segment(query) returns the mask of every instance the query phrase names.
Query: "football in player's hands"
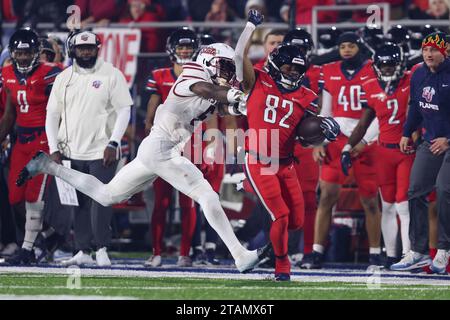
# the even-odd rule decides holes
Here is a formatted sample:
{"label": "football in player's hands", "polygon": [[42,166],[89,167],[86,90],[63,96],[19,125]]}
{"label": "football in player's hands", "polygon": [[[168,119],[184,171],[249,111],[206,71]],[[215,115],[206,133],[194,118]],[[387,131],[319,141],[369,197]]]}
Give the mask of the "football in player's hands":
{"label": "football in player's hands", "polygon": [[326,137],[322,128],[322,124],[323,118],[321,117],[311,115],[305,118],[303,118],[297,126],[296,131],[299,141],[302,145],[306,147],[311,146],[316,146],[320,145],[324,142]]}
{"label": "football in player's hands", "polygon": [[264,18],[264,17],[261,13],[256,10],[252,9],[253,10],[249,10],[248,15],[248,21],[256,26],[257,26],[263,22]]}

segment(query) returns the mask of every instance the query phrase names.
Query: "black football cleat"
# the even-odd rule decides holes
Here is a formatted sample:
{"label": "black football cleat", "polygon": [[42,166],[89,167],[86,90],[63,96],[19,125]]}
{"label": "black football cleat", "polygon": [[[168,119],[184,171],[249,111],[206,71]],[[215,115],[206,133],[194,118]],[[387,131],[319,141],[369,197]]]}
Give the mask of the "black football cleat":
{"label": "black football cleat", "polygon": [[276,273],[275,276],[275,281],[290,281],[290,274],[288,273]]}
{"label": "black football cleat", "polygon": [[18,251],[10,257],[5,259],[4,265],[18,266],[19,265],[30,265],[36,263],[36,259],[34,250],[28,250],[21,248]]}
{"label": "black football cleat", "polygon": [[38,151],[33,157],[21,171],[16,181],[16,185],[20,187],[25,184],[28,180],[37,175],[40,174],[47,163],[52,161],[46,153],[42,151]]}
{"label": "black football cleat", "polygon": [[301,262],[299,262],[298,266],[302,269],[321,269],[322,267],[323,262],[324,258],[324,255],[318,252],[314,251],[313,252],[307,255],[305,255]]}

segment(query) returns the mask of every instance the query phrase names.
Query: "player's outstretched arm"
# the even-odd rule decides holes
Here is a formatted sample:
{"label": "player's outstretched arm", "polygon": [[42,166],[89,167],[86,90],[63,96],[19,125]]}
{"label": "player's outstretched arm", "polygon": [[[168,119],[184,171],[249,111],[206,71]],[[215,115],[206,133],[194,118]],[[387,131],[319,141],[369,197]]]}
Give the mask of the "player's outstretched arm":
{"label": "player's outstretched arm", "polygon": [[9,90],[5,88],[6,96],[5,112],[4,114],[0,121],[0,143],[3,142],[8,134],[12,129],[15,122],[17,116],[16,111],[12,103],[11,98],[11,94]]}
{"label": "player's outstretched arm", "polygon": [[264,17],[256,10],[250,10],[248,14],[248,21],[244,29],[239,38],[235,51],[235,56],[234,58],[236,66],[236,77],[238,81],[242,83],[245,92],[248,92],[253,86],[255,82],[255,74],[252,63],[246,54],[246,48],[249,41],[257,25],[262,24]]}
{"label": "player's outstretched arm", "polygon": [[244,93],[241,91],[234,88],[230,88],[228,87],[215,85],[204,81],[200,81],[193,84],[190,88],[190,90],[199,96],[205,99],[214,100],[224,104],[233,104],[238,103],[244,100]]}

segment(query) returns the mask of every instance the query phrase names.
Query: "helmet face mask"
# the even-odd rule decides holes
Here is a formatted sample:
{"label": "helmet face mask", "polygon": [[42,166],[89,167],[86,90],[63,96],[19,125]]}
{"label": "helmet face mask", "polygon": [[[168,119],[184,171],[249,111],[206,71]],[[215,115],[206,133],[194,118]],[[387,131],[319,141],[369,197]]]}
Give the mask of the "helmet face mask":
{"label": "helmet face mask", "polygon": [[385,82],[393,82],[399,80],[403,75],[406,68],[402,50],[400,47],[392,43],[387,43],[375,51],[374,58],[374,62],[373,67],[376,73],[379,80]]}
{"label": "helmet face mask", "polygon": [[299,88],[303,79],[304,75],[307,70],[307,65],[306,58],[302,51],[298,46],[292,45],[281,45],[272,52],[269,56],[267,68],[268,73],[277,84],[290,92]]}
{"label": "helmet face mask", "polygon": [[37,34],[33,31],[29,29],[22,29],[17,31],[11,36],[9,44],[9,49],[11,57],[13,64],[17,71],[23,74],[27,74],[30,72],[39,64],[40,46]]}
{"label": "helmet face mask", "polygon": [[223,43],[215,43],[204,47],[200,50],[198,55],[196,59],[196,62],[202,65],[208,72],[213,82],[217,84],[229,86],[234,80],[236,71],[235,64],[233,59],[234,55],[234,49],[227,45]]}
{"label": "helmet face mask", "polygon": [[192,61],[194,55],[199,45],[198,39],[195,32],[185,27],[175,31],[171,34],[167,40],[166,51],[169,55],[172,62],[181,65]]}

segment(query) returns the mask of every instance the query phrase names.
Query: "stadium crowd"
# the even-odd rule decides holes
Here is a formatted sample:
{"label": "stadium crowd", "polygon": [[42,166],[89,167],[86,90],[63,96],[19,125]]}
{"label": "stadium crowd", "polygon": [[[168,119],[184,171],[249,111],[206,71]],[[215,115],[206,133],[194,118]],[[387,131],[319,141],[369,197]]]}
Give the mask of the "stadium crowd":
{"label": "stadium crowd", "polygon": [[[446,108],[449,46],[448,29],[428,25],[416,27],[394,25],[385,33],[377,26],[341,30],[335,27],[320,31],[317,44],[306,29],[268,30],[249,10],[255,9],[264,15],[264,22],[288,22],[291,1],[240,0],[172,1],[143,0],[67,1],[1,0],[1,20],[15,26],[2,28],[3,49],[0,59],[1,86],[0,115],[0,253],[6,264],[19,265],[51,261],[56,250],[62,248],[73,251],[73,256],[62,265],[83,264],[111,265],[107,250],[111,245],[111,222],[129,231],[129,221],[106,212],[102,205],[78,193],[79,210],[60,204],[55,179],[46,175],[36,176],[20,187],[15,184],[20,171],[38,150],[47,151],[54,161],[72,160],[72,168],[95,175],[104,183],[109,182],[124,162],[129,162],[136,156],[127,152],[129,143],[139,145],[152,130],[157,111],[184,70],[212,43],[223,42],[235,47],[238,36],[226,29],[204,28],[198,31],[184,27],[171,30],[143,27],[140,51],[144,53],[166,51],[169,57],[140,69],[136,79],[140,99],[131,100],[128,92],[118,92],[118,88],[125,88],[124,77],[113,66],[97,57],[101,44],[94,33],[72,32],[66,42],[52,33],[65,30],[66,8],[74,3],[81,8],[81,28],[106,27],[111,23],[123,23],[126,28],[140,22],[185,21],[241,21],[253,24],[245,54],[253,62],[256,76],[272,78],[278,86],[281,65],[293,63],[280,58],[283,46],[293,47],[284,55],[304,57],[307,65],[297,82],[318,96],[316,113],[337,120],[341,134],[327,144],[313,147],[294,142],[290,164],[294,167],[301,187],[301,226],[288,231],[287,223],[280,227],[280,220],[285,218],[284,206],[277,202],[270,204],[271,192],[262,195],[250,177],[251,169],[242,167],[242,147],[229,140],[188,144],[185,154],[203,153],[203,160],[196,165],[217,195],[224,196],[223,177],[247,173],[241,187],[243,210],[224,210],[230,219],[243,219],[244,226],[236,227],[236,237],[251,250],[271,240],[276,252],[264,266],[275,267],[279,274],[289,274],[287,263],[306,269],[322,268],[325,262],[350,258],[339,253],[363,247],[369,264],[399,271],[422,269],[427,272],[445,273],[450,255],[449,214],[449,153],[450,122]],[[201,206],[180,192],[175,198],[172,186],[161,177],[153,182],[154,202],[150,222],[152,253],[144,266],[157,268],[164,263],[164,255],[171,253],[166,236],[167,212],[179,207],[181,216],[181,238],[177,265],[182,268],[197,265],[218,265],[228,253],[218,252],[222,244],[215,231],[203,217]],[[391,19],[428,19],[449,20],[449,2],[445,0],[391,1]],[[351,217],[360,212],[364,221],[367,244],[343,245],[332,217]],[[199,128],[197,134],[202,135],[209,130],[246,129],[255,125],[238,113],[219,117],[216,113]],[[366,0],[296,1],[295,24],[310,25],[313,7],[317,5],[372,4]],[[326,11],[319,14],[319,23],[332,23],[367,20],[366,12]],[[99,130],[94,130],[95,115],[73,109],[73,105],[101,105],[103,88],[108,99],[98,114],[105,118],[97,123]],[[141,192],[113,208],[123,210],[146,206]],[[137,121],[130,122],[129,106],[140,108]],[[36,28],[42,22],[56,23],[54,28]],[[69,89],[77,85],[78,99]],[[82,86],[93,81],[93,89]],[[273,243],[282,238],[283,246]],[[67,123],[79,123],[72,129]],[[288,203],[287,212],[295,211]],[[90,139],[91,147],[82,139]]]}

